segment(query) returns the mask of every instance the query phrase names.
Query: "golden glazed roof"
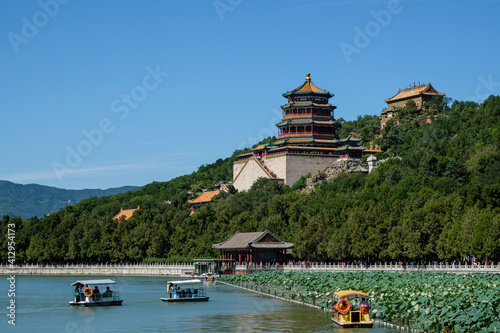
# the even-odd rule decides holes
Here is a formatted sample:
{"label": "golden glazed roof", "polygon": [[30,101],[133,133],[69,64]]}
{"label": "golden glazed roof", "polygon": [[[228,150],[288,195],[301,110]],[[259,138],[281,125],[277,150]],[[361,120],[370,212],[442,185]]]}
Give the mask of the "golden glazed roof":
{"label": "golden glazed roof", "polygon": [[333,96],[330,92],[321,89],[312,83],[310,76],[310,73],[306,73],[306,79],[304,83],[302,85],[295,89],[284,94],[282,95],[285,96],[285,97],[296,94],[304,95],[309,94],[318,94],[325,95],[329,98]]}
{"label": "golden glazed roof", "polygon": [[303,84],[303,85],[296,89],[295,88],[295,92],[315,92],[323,93],[327,92],[319,88],[313,84],[310,77],[310,73],[307,73],[306,76],[306,80]]}
{"label": "golden glazed roof", "polygon": [[220,192],[220,190],[215,190],[217,191],[208,191],[204,192],[200,195],[194,199],[190,200],[188,200],[188,203],[192,204],[201,203],[205,203],[210,202],[213,198],[215,196],[219,194]]}
{"label": "golden glazed roof", "polygon": [[421,95],[439,95],[443,96],[446,94],[440,93],[434,89],[430,83],[426,84],[414,85],[404,89],[398,91],[396,95],[386,100],[387,103],[408,98],[415,97]]}
{"label": "golden glazed roof", "polygon": [[135,209],[131,209],[123,210],[123,208],[121,209],[119,213],[116,214],[113,218],[113,220],[118,220],[122,217],[126,220],[130,219],[135,211],[140,209],[140,206],[139,206]]}

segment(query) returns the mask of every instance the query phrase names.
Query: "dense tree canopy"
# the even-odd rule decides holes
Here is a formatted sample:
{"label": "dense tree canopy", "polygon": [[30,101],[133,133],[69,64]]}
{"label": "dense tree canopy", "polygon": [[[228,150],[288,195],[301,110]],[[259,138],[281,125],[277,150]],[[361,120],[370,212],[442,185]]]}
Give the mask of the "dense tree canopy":
{"label": "dense tree canopy", "polygon": [[[376,117],[366,116],[352,122],[344,122],[341,137],[351,132],[361,133],[366,141],[377,142],[387,155],[393,157],[369,174],[343,174],[331,181],[319,183],[311,194],[301,194],[278,183],[261,179],[247,192],[221,194],[210,204],[190,215],[187,200],[194,197],[204,189],[211,189],[220,181],[232,181],[232,163],[241,151],[236,152],[229,158],[201,166],[197,172],[162,183],[154,182],[139,190],[100,198],[87,199],[47,217],[25,219],[4,217],[1,224],[2,234],[7,235],[7,224],[15,224],[17,261],[137,261],[159,258],[179,260],[189,257],[214,257],[218,254],[211,248],[211,244],[222,241],[237,231],[244,232],[270,230],[284,240],[296,243],[292,254],[299,259],[336,260],[397,260],[404,259],[427,260],[459,259],[469,256],[500,258],[500,96],[491,96],[481,104],[455,101],[450,108],[442,107],[440,112],[430,113],[434,120],[429,124],[415,116],[415,110],[403,110],[399,114],[400,125],[390,124],[379,133]],[[139,204],[141,208],[130,220],[113,221],[112,217],[122,208],[136,208]],[[4,241],[0,254],[3,260],[7,260],[7,248]]]}

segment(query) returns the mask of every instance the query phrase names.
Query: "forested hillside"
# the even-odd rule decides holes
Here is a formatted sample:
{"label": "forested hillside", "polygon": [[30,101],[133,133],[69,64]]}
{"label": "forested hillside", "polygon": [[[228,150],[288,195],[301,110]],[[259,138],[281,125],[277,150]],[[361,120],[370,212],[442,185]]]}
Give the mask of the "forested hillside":
{"label": "forested hillside", "polygon": [[67,206],[74,204],[83,199],[91,197],[101,197],[138,189],[136,186],[124,186],[117,188],[112,188],[104,190],[98,189],[69,190],[34,184],[23,185],[14,183],[8,181],[0,180],[0,216],[6,215],[15,216],[26,217],[38,216],[42,217],[46,214]]}
{"label": "forested hillside", "polygon": [[[459,259],[471,255],[500,260],[500,96],[491,96],[482,104],[455,101],[451,107],[429,115],[437,118],[429,125],[412,105],[399,113],[400,125],[390,124],[379,134],[372,115],[342,124],[353,128],[347,132],[368,133],[367,140],[378,145],[385,151],[384,156],[399,156],[387,161],[370,174],[343,174],[332,181],[319,183],[314,191],[307,195],[262,179],[247,192],[222,194],[212,203],[190,216],[188,201],[203,189],[211,189],[219,181],[230,181],[232,177],[232,163],[241,151],[226,159],[200,167],[197,172],[162,183],[152,183],[139,190],[107,197],[87,199],[42,219],[2,218],[2,234],[6,234],[7,223],[16,224],[16,261],[134,261],[159,259],[182,260],[188,257],[216,257],[210,244],[223,241],[237,231],[260,231],[268,229],[284,240],[295,243],[293,254],[297,259],[338,260],[414,259],[431,260]],[[139,204],[141,208],[129,221],[116,222],[111,219],[121,208],[136,208]],[[5,241],[0,255],[5,260],[7,256]]]}

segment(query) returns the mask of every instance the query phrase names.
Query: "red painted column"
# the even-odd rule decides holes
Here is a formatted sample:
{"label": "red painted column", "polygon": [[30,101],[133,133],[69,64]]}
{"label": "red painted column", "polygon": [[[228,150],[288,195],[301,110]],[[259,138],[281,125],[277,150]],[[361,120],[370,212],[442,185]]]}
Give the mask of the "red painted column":
{"label": "red painted column", "polygon": [[238,259],[240,266],[241,264],[241,252],[239,252],[239,259]]}

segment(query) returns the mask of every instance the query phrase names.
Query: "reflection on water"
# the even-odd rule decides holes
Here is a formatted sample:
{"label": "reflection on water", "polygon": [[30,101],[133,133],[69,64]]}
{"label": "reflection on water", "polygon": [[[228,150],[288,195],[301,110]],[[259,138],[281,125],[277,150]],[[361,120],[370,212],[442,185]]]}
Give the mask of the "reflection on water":
{"label": "reflection on water", "polygon": [[[16,276],[16,326],[8,325],[6,315],[0,324],[0,331],[35,332],[197,332],[306,332],[378,333],[395,331],[383,328],[363,329],[334,329],[330,317],[330,313],[260,295],[223,285],[207,287],[209,302],[191,303],[161,303],[160,298],[166,296],[166,282],[168,278],[162,277],[106,277],[117,281],[116,287],[124,301],[122,306],[91,308],[75,308],[68,305],[72,292],[70,284],[81,277],[63,276],[46,277],[42,276]],[[7,292],[0,292],[0,307],[5,308],[8,304]],[[7,280],[1,276],[0,288],[7,290]],[[85,277],[86,279],[103,277]]]}

